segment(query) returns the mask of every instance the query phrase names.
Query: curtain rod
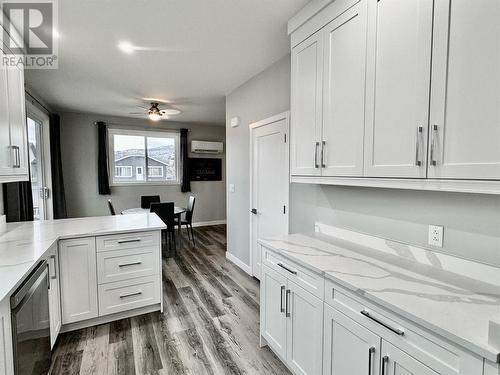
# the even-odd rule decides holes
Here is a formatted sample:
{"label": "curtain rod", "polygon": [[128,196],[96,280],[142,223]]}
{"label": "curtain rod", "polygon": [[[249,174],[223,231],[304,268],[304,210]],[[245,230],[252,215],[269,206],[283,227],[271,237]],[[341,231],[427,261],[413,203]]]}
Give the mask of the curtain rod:
{"label": "curtain rod", "polygon": [[[152,127],[148,125],[140,125],[132,124],[116,123],[103,121],[101,121],[107,125],[126,126],[137,126],[139,127],[151,129]],[[181,128],[177,129],[158,128],[155,130],[163,131],[161,130],[176,131],[180,131]],[[99,121],[95,121],[93,125],[97,125]],[[191,129],[187,128],[188,132],[191,132]]]}
{"label": "curtain rod", "polygon": [[47,112],[47,114],[50,114],[51,112],[50,110],[31,94],[30,95],[29,91],[25,90],[25,92],[31,99],[33,105],[35,101],[41,108]]}

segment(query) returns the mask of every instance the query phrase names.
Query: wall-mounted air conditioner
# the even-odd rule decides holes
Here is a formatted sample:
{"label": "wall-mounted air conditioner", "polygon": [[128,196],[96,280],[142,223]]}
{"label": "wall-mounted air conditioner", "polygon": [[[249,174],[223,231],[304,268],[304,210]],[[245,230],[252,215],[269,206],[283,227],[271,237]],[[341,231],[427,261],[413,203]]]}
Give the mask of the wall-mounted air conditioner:
{"label": "wall-mounted air conditioner", "polygon": [[192,141],[191,144],[191,152],[194,153],[201,153],[218,154],[223,153],[223,142],[198,141]]}

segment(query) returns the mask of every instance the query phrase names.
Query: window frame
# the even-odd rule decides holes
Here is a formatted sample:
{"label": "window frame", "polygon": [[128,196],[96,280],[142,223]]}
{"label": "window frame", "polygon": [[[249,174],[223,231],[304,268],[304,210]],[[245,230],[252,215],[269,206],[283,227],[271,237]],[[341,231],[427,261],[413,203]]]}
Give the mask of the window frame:
{"label": "window frame", "polygon": [[[110,177],[110,186],[126,186],[149,185],[181,185],[180,166],[180,132],[151,130],[132,130],[120,128],[112,128],[108,130],[108,161],[109,171],[114,172],[115,164],[114,155],[114,136],[117,135],[142,136],[144,139],[145,161],[144,170],[144,181],[115,181],[114,173]],[[149,154],[148,156],[147,138],[174,138],[175,156],[175,162],[176,180],[167,180],[159,181],[157,180],[149,181],[147,172],[149,167],[148,162]],[[166,178],[162,170],[163,175],[162,178]]]}

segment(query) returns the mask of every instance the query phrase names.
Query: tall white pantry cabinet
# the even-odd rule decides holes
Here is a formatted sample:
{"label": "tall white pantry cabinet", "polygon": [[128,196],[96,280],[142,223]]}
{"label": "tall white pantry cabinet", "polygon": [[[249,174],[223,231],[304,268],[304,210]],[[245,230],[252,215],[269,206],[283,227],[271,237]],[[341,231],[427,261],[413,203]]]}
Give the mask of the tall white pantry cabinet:
{"label": "tall white pantry cabinet", "polygon": [[409,188],[410,183],[421,188],[457,190],[500,192],[500,21],[500,2],[492,0],[336,0],[319,2],[325,6],[310,17],[300,13],[288,23],[292,41],[291,149],[291,178],[293,182],[304,182],[376,186],[382,182],[389,187]]}

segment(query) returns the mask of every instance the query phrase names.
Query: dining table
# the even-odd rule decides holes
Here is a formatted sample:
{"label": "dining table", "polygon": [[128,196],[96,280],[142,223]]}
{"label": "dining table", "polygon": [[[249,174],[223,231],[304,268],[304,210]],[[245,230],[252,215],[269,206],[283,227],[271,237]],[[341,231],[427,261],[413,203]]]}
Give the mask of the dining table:
{"label": "dining table", "polygon": [[[120,211],[122,215],[136,214],[140,214],[149,213],[151,209],[145,208],[135,207],[137,208],[131,208]],[[175,206],[174,209],[174,215],[176,219],[179,224],[178,227],[178,231],[180,237],[181,234],[181,215],[186,212],[186,208],[182,207]]]}

